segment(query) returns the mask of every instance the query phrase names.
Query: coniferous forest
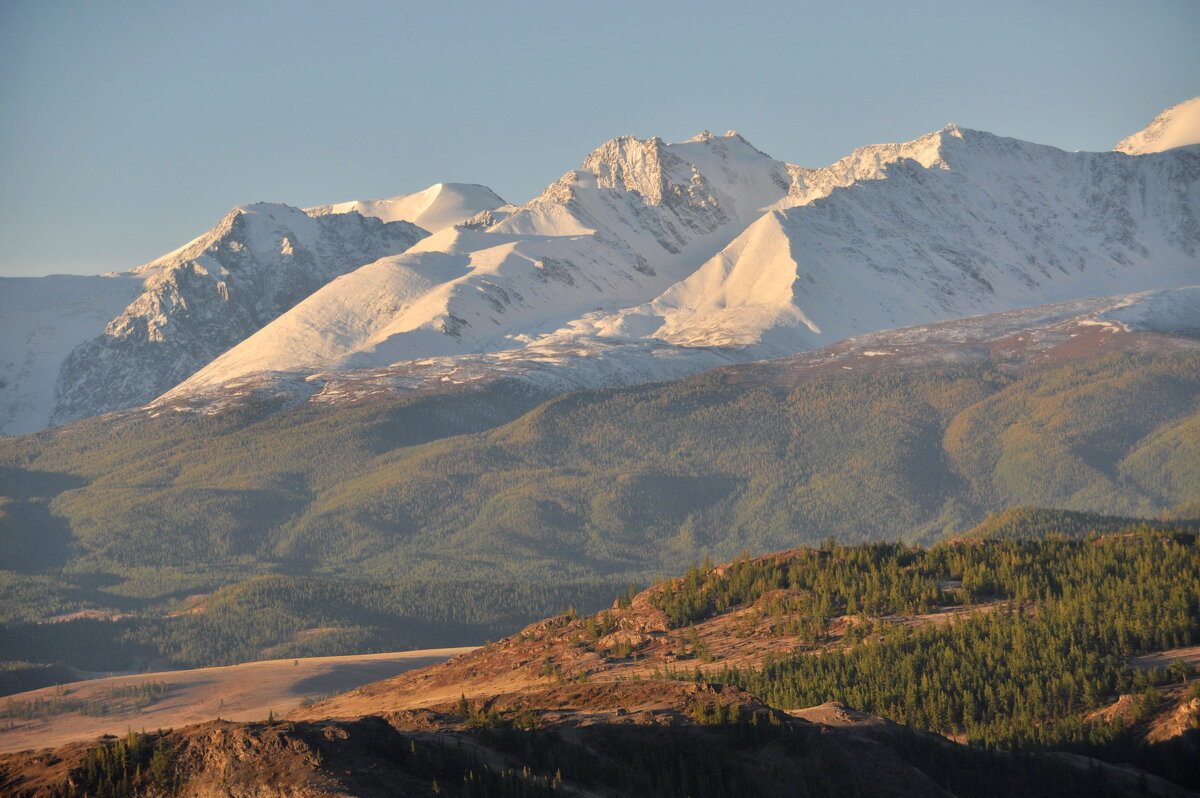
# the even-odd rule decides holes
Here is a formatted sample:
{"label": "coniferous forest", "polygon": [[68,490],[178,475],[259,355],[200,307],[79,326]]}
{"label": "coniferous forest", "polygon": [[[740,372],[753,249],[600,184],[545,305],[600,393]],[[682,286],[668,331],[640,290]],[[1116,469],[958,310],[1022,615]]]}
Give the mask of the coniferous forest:
{"label": "coniferous forest", "polygon": [[[686,626],[780,590],[789,591],[780,615],[784,632],[798,630],[808,643],[792,655],[768,655],[758,668],[663,668],[660,676],[736,685],[780,708],[807,707],[834,700],[911,726],[961,738],[975,745],[1017,751],[1068,750],[1118,761],[1138,761],[1192,786],[1200,786],[1200,767],[1167,753],[1139,750],[1124,724],[1085,719],[1088,713],[1112,702],[1117,694],[1134,694],[1136,714],[1149,715],[1163,702],[1161,687],[1197,680],[1200,670],[1179,663],[1156,669],[1136,667],[1132,661],[1138,654],[1200,644],[1200,549],[1195,532],[1134,526],[1114,535],[1036,540],[955,541],[925,549],[893,544],[834,545],[757,560],[743,559],[722,570],[694,566],[680,579],[666,584],[656,600],[675,626]],[[911,625],[883,622],[883,615],[935,613],[941,606],[975,604],[975,611],[945,621]],[[855,616],[840,649],[822,646],[822,633],[833,617]],[[1188,699],[1200,696],[1199,680],[1185,693]]]}

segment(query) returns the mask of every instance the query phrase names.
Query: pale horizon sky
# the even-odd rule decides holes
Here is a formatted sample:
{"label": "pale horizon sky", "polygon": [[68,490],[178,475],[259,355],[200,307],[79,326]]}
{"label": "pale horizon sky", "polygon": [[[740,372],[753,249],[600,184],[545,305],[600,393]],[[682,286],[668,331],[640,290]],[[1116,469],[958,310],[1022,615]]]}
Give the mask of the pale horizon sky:
{"label": "pale horizon sky", "polygon": [[951,123],[1064,148],[1105,151],[1168,107],[1200,93],[1200,1],[1161,0],[1140,5],[1079,0],[986,2],[652,2],[396,2],[365,0],[351,4],[212,0],[206,3],[60,0],[10,0],[0,6],[0,276],[99,272],[133,268],[205,232],[235,205],[262,200],[305,206],[410,193],[438,182],[483,183],[511,202],[526,202],[606,139],[625,134],[679,141],[706,129],[719,133],[731,128],[776,158],[808,166],[826,166],[860,145],[913,138]]}

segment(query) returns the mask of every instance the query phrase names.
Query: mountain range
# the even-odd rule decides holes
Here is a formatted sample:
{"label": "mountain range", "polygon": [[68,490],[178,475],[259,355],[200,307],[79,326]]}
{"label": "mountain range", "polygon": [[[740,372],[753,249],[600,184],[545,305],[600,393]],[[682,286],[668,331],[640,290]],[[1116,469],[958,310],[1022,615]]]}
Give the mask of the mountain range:
{"label": "mountain range", "polygon": [[132,406],[216,410],[263,395],[335,403],[360,400],[366,390],[402,395],[517,375],[546,393],[675,378],[721,365],[795,354],[864,333],[1076,299],[1183,287],[1200,282],[1199,98],[1169,109],[1111,153],[1072,153],[951,125],[907,143],[865,146],[829,167],[810,169],[775,160],[733,132],[674,143],[623,137],[607,141],[533,200],[514,207],[482,185],[440,184],[415,194],[302,209],[262,203],[235,208],[210,232],[142,267],[99,277],[7,278],[0,286],[0,433],[16,434]]}

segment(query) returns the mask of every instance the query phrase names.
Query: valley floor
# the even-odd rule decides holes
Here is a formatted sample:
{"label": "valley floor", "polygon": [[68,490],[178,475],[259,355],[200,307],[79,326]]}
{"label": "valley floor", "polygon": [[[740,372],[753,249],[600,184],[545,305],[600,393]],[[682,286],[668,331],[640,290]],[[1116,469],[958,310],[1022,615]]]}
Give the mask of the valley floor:
{"label": "valley floor", "polygon": [[[106,734],[123,735],[129,731],[178,727],[213,720],[255,721],[294,710],[306,699],[318,700],[411,670],[440,662],[473,650],[472,646],[362,655],[260,661],[228,666],[101,678],[7,696],[8,712],[0,705],[0,715],[11,714],[14,706],[28,706],[38,702],[91,702],[92,706],[111,705],[110,715],[90,716],[74,710],[28,720],[9,717],[0,718],[0,753],[57,746]],[[166,684],[166,693],[138,711],[129,702],[113,698],[114,691],[153,683]]]}

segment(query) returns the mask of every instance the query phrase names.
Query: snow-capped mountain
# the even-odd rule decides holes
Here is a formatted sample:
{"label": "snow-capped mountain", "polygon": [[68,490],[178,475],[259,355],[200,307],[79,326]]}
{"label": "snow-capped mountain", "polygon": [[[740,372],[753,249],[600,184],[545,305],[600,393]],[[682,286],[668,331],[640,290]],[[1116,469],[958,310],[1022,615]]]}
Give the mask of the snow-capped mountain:
{"label": "snow-capped mountain", "polygon": [[787,197],[788,165],[767,157],[735,134],[723,138],[707,135],[678,144],[627,137],[610,141],[586,157],[581,168],[561,177],[537,198],[497,221],[486,215],[482,222],[443,230],[396,257],[384,258],[323,287],[289,313],[197,373],[182,390],[228,381],[254,372],[375,368],[417,358],[520,348],[572,319],[600,308],[618,309],[650,300],[684,277],[730,241],[769,206]]}
{"label": "snow-capped mountain", "polygon": [[[623,137],[606,142],[530,202],[513,207],[482,186],[442,183],[415,194],[299,210],[281,205],[244,206],[203,237],[137,270],[101,278],[44,278],[0,283],[0,430],[10,434],[163,397],[156,405],[220,407],[229,397],[262,391],[334,401],[367,385],[395,392],[516,374],[550,391],[669,378],[733,362],[790,354],[868,332],[1060,301],[1200,284],[1200,147],[1175,146],[1191,123],[1192,101],[1171,109],[1125,145],[1164,152],[1073,153],[951,126],[909,142],[866,146],[827,168],[804,168],[770,158],[733,132],[679,142]],[[64,323],[73,303],[81,316]]]}
{"label": "snow-capped mountain", "polygon": [[1156,116],[1146,128],[1124,139],[1115,146],[1114,150],[1132,155],[1160,152],[1182,146],[1200,144],[1200,96],[1167,109]]}
{"label": "snow-capped mountain", "polygon": [[927,138],[920,159],[897,159],[887,169],[887,179],[864,182],[764,214],[727,248],[645,307],[585,320],[576,326],[607,334],[653,329],[653,337],[681,345],[753,347],[758,356],[779,355],[817,347],[864,332],[1112,292],[1179,286],[1200,280],[1200,148],[1133,159],[1114,153],[1073,153],[951,126]]}
{"label": "snow-capped mountain", "polygon": [[133,270],[96,277],[59,276],[0,280],[0,435],[27,432],[81,417],[145,403],[170,388],[335,277],[383,257],[401,252],[428,234],[484,213],[504,213],[505,201],[483,185],[440,183],[414,194],[299,210],[285,205],[263,203],[235,208],[212,230],[179,249]]}
{"label": "snow-capped mountain", "polygon": [[173,252],[129,272],[101,277],[60,276],[0,282],[0,327],[5,333],[0,365],[3,370],[0,407],[0,432],[18,433],[149,401],[273,319],[332,278],[409,247],[428,233],[405,221],[386,223],[354,212],[312,216],[286,205],[262,203],[235,208],[211,231]]}

